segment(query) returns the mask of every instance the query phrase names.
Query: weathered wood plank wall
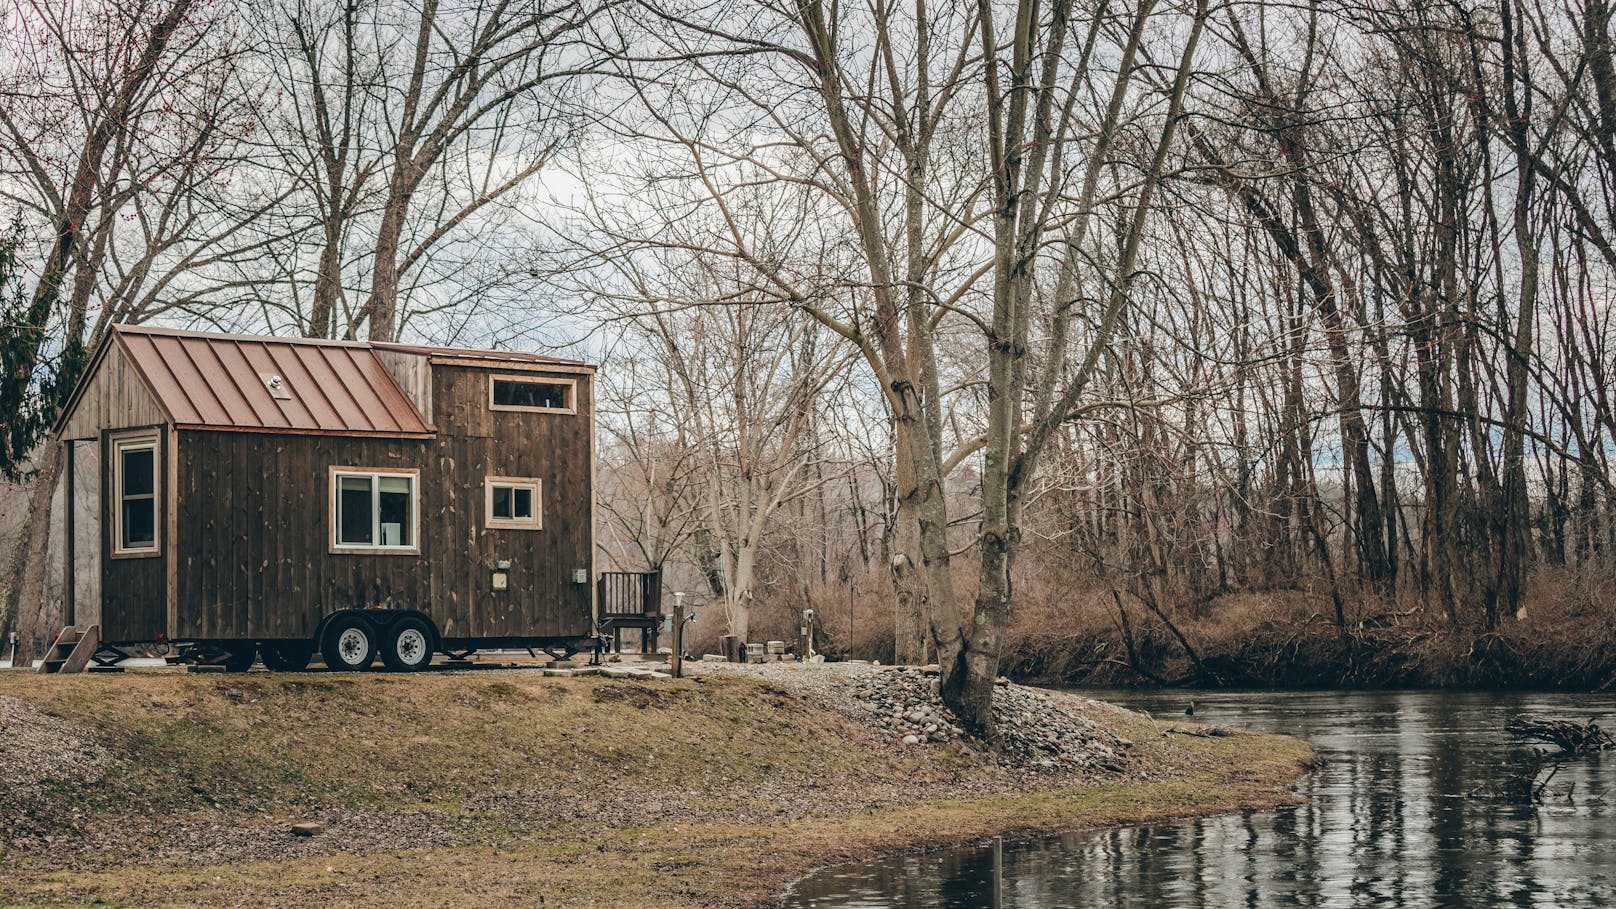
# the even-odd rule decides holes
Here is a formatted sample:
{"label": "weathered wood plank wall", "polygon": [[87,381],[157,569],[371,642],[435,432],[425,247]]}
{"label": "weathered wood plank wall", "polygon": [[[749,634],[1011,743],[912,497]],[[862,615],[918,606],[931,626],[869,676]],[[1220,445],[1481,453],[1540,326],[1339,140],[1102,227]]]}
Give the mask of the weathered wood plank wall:
{"label": "weathered wood plank wall", "polygon": [[114,342],[109,347],[100,367],[87,378],[88,383],[64,426],[60,437],[64,439],[98,439],[102,429],[157,425],[166,421],[166,416],[128,359]]}
{"label": "weathered wood plank wall", "polygon": [[[592,574],[592,414],[587,376],[566,375],[579,380],[577,415],[489,411],[486,370],[439,366],[432,368],[431,400],[440,435],[432,440],[390,439],[210,431],[184,431],[179,449],[175,636],[184,638],[305,637],[313,633],[321,617],[332,609],[373,605],[391,597],[393,605],[422,608],[435,618],[446,637],[579,636],[590,631],[590,584],[571,581],[574,568]],[[331,553],[329,468],[333,466],[420,470],[420,553],[410,554]],[[543,481],[541,531],[485,527],[484,482],[488,476],[538,477]],[[494,591],[491,578],[497,561],[511,561],[508,590]]]}
{"label": "weathered wood plank wall", "polygon": [[172,557],[170,542],[161,531],[164,526],[171,496],[166,488],[167,465],[174,452],[174,433],[170,430],[158,429],[158,464],[159,488],[156,500],[156,525],[160,548],[157,556],[113,557],[114,511],[120,505],[114,500],[112,439],[125,434],[120,431],[103,431],[100,443],[100,484],[102,499],[100,530],[101,543],[102,639],[109,641],[150,641],[165,630],[167,623],[167,583],[166,560]]}

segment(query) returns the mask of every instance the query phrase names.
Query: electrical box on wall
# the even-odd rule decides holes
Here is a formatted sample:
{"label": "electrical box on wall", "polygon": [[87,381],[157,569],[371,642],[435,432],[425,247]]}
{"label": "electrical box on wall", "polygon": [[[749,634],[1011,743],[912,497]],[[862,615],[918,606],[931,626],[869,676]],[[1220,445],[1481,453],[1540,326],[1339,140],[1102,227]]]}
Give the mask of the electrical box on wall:
{"label": "electrical box on wall", "polygon": [[507,572],[501,571],[495,571],[492,576],[492,588],[495,590],[504,590],[508,589],[508,576]]}
{"label": "electrical box on wall", "polygon": [[572,572],[572,582],[576,584],[587,584],[589,580],[588,575],[588,569],[576,568]]}

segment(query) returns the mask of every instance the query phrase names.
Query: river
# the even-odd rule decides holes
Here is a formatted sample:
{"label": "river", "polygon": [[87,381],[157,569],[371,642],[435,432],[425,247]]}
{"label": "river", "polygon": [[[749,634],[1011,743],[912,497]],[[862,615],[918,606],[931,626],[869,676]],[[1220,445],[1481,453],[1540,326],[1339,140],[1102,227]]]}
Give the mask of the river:
{"label": "river", "polygon": [[[1616,754],[1568,763],[1553,780],[1555,787],[1572,786],[1572,800],[1531,807],[1469,796],[1474,788],[1496,781],[1510,749],[1504,721],[1517,712],[1579,720],[1616,718],[1616,695],[1412,692],[1205,692],[1128,690],[1081,692],[1166,718],[1180,718],[1193,697],[1197,720],[1301,737],[1316,745],[1328,763],[1300,783],[1306,804],[1281,810],[1069,835],[1005,847],[1003,906],[1016,909],[1305,907],[1536,907],[1574,909],[1616,907]],[[969,848],[826,870],[799,882],[785,904],[793,909],[961,909],[991,906],[991,854],[986,848]]]}

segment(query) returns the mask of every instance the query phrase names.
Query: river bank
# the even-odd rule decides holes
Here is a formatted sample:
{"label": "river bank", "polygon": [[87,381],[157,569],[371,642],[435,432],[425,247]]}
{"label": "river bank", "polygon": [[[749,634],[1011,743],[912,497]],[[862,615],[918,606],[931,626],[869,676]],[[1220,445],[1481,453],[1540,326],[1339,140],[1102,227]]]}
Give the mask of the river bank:
{"label": "river bank", "polygon": [[1582,591],[1540,590],[1521,616],[1505,617],[1496,630],[1486,631],[1472,621],[1457,622],[1426,608],[1358,599],[1344,605],[1345,627],[1337,625],[1328,596],[1316,591],[1284,591],[1229,595],[1171,611],[1164,619],[1125,599],[1126,621],[1117,614],[1117,600],[1087,595],[1072,603],[1037,602],[1016,616],[1006,640],[1006,674],[1028,684],[1081,687],[1173,687],[1287,689],[1605,691],[1616,685],[1616,618],[1601,598]]}
{"label": "river bank", "polygon": [[[800,669],[796,679],[708,675],[679,681],[545,677],[535,672],[437,673],[421,676],[296,674],[192,675],[164,672],[64,678],[0,672],[0,814],[7,819],[0,845],[0,905],[295,905],[315,901],[388,906],[543,903],[548,906],[748,906],[772,904],[788,882],[813,868],[876,855],[966,843],[993,834],[1025,835],[1271,805],[1295,798],[1286,788],[1314,757],[1308,745],[1276,735],[1207,735],[1186,723],[1165,723],[1077,696],[1059,695],[1057,723],[1087,723],[1082,745],[1065,761],[1041,752],[1008,758],[954,735],[909,744],[856,694],[873,683]],[[294,835],[298,822],[320,825],[316,836]]]}

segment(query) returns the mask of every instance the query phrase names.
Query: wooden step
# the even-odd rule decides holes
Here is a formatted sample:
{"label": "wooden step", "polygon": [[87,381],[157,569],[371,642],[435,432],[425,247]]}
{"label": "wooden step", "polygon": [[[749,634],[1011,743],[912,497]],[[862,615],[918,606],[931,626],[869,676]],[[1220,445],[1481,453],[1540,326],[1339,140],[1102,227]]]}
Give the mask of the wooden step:
{"label": "wooden step", "polygon": [[79,673],[84,671],[100,644],[100,625],[91,625],[81,629],[74,626],[68,626],[59,634],[38,669],[40,674]]}

